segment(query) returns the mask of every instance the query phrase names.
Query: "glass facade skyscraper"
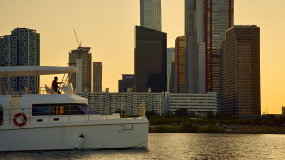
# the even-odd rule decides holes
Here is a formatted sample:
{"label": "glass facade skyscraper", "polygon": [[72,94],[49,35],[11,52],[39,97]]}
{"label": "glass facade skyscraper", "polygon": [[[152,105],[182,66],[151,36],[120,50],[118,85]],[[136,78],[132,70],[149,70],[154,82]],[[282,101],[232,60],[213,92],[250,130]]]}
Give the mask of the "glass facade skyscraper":
{"label": "glass facade skyscraper", "polygon": [[181,36],[176,38],[176,44],[175,42],[176,48],[176,60],[177,74],[177,92],[180,93],[186,93],[185,82],[185,36]]}
{"label": "glass facade skyscraper", "polygon": [[186,86],[187,92],[192,93],[203,93],[207,92],[218,91],[219,57],[219,51],[221,44],[225,37],[225,31],[233,25],[233,16],[234,0],[185,0],[185,24],[186,46]]}
{"label": "glass facade skyscraper", "polygon": [[159,31],[161,31],[162,30],[161,25],[161,0],[140,0],[140,26],[147,28],[152,29]]}
{"label": "glass facade skyscraper", "polygon": [[234,18],[233,12],[234,4],[234,0],[206,0],[205,2],[205,6],[208,6],[207,10],[205,11],[207,16],[205,17],[207,22],[205,27],[206,27],[205,31],[207,36],[206,43],[206,66],[207,64],[206,71],[206,91],[213,91],[217,92],[218,91],[218,87],[219,71],[219,52],[221,45],[225,38],[226,32],[233,24]]}
{"label": "glass facade skyscraper", "polygon": [[[40,66],[40,34],[34,30],[26,28],[17,28],[13,30],[11,35],[0,36],[0,66]],[[21,94],[26,92],[34,94],[38,93],[39,85],[39,76],[25,76],[21,77],[13,77],[9,78],[13,91]],[[1,84],[2,88],[1,94],[5,94],[4,84]],[[9,87],[7,89],[7,93],[11,94],[12,92]],[[6,86],[8,86],[5,78],[0,83],[6,83]]]}
{"label": "glass facade skyscraper", "polygon": [[171,75],[172,63],[173,55],[175,55],[175,48],[167,48],[167,91],[170,91],[170,83]]}
{"label": "glass facade skyscraper", "polygon": [[146,28],[140,26],[136,26],[135,31],[135,54],[134,58],[135,62],[135,92],[147,92],[149,87],[153,92],[161,92],[167,90],[167,34],[162,32]]}

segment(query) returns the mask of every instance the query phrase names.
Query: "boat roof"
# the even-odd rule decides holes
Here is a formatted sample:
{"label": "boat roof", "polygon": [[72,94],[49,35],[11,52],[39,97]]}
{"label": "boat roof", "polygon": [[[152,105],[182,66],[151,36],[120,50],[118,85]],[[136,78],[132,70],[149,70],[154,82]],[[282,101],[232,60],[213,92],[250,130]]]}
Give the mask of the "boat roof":
{"label": "boat roof", "polygon": [[[37,94],[28,94],[26,95],[22,95],[22,101],[21,99],[22,106],[32,106],[34,104],[62,104],[79,103],[88,104],[88,99],[82,97],[77,95],[57,94],[41,94],[43,95]],[[22,107],[24,108],[26,107]]]}
{"label": "boat roof", "polygon": [[73,103],[80,104],[84,104],[88,105],[88,99],[77,95],[69,94],[71,95],[63,94],[26,94],[16,97],[14,97],[10,95],[1,95],[0,98],[0,108],[1,106],[5,109],[18,108],[29,108],[34,104],[75,104]]}
{"label": "boat roof", "polygon": [[6,66],[4,67],[0,67],[0,77],[4,77],[25,76],[45,75],[58,74],[62,74],[69,73],[78,72],[79,69],[78,68],[73,66],[69,67],[48,66]]}

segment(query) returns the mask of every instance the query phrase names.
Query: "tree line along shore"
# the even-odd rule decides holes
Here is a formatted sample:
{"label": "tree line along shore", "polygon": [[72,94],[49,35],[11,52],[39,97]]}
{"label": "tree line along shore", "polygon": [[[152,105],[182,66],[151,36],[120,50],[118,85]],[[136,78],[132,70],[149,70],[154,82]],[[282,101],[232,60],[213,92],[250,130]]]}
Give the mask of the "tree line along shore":
{"label": "tree line along shore", "polygon": [[168,112],[160,116],[152,112],[146,112],[146,116],[148,117],[150,125],[149,132],[152,133],[219,133],[242,134],[285,134],[285,116],[281,116],[277,117],[272,115],[268,116],[257,116],[253,118],[249,119],[243,119],[236,117],[230,116],[222,112],[219,112],[215,115],[211,112],[208,113],[206,117],[201,117],[194,114],[183,109],[179,109],[174,113]]}

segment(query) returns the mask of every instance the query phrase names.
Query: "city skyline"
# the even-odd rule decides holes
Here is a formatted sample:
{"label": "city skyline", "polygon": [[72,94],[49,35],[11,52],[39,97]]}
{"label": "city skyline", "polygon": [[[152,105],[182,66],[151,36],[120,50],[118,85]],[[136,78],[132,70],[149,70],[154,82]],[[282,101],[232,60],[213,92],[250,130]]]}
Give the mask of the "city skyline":
{"label": "city skyline", "polygon": [[[134,26],[139,24],[139,1],[124,0],[120,3],[112,1],[113,5],[109,6],[111,1],[86,1],[86,3],[61,1],[61,2],[54,1],[44,2],[29,1],[21,2],[12,1],[0,3],[3,8],[0,12],[2,21],[0,28],[0,35],[8,35],[15,27],[24,27],[37,30],[41,35],[41,65],[67,66],[68,58],[68,52],[72,49],[76,49],[76,40],[72,30],[72,26],[76,28],[80,40],[83,41],[83,46],[92,46],[93,61],[101,61],[104,63],[103,78],[103,88],[110,88],[111,91],[117,91],[117,82],[123,73],[133,73]],[[284,5],[285,3],[280,0],[273,4],[264,0],[254,0],[249,2],[245,0],[240,0],[235,2],[235,25],[257,24],[261,29],[261,86],[262,112],[265,112],[267,106],[269,113],[281,113],[281,106],[285,104],[284,97],[285,84],[281,81],[285,76],[278,73],[284,73],[284,68],[282,65],[283,54],[281,48],[282,39],[285,35],[282,29],[285,26],[283,22],[271,20],[277,15],[280,16],[285,15],[280,7]],[[166,0],[162,2],[162,31],[168,33],[168,47],[174,47],[175,38],[184,34],[184,0],[177,1]],[[101,8],[105,9],[110,6],[110,10],[121,15],[121,18],[115,18],[111,19],[113,14],[107,15],[102,19],[96,17],[105,13]],[[89,7],[81,15],[80,12],[70,13],[77,7]],[[41,80],[41,87],[46,83],[49,84],[51,80],[47,78],[47,82]],[[18,11],[14,13],[8,11],[12,8]],[[34,8],[33,12],[26,9],[31,7]],[[268,11],[259,6],[267,6]],[[171,11],[166,10],[171,6]],[[115,39],[110,41],[110,36]],[[32,13],[37,11],[37,15]],[[117,25],[110,26],[112,23]],[[57,56],[57,60],[53,59]],[[53,10],[51,14],[50,9]],[[57,36],[61,38],[54,38]],[[112,47],[105,47],[112,45]],[[32,2],[36,2],[31,5]]]}

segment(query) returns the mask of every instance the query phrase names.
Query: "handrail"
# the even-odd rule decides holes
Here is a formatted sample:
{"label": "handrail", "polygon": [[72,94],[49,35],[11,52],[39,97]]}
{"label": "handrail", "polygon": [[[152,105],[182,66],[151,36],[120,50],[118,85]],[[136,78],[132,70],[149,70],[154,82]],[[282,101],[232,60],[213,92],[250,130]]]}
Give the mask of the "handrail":
{"label": "handrail", "polygon": [[[3,95],[11,95],[15,97],[19,96],[26,95],[26,92],[23,90],[24,91],[20,91],[14,92],[14,96],[13,94],[5,93],[7,94],[0,94]],[[48,94],[46,91],[45,87],[39,87],[39,93],[38,94]],[[32,94],[29,90],[29,92],[27,94]],[[64,94],[66,93],[61,93]],[[34,93],[36,94],[38,93]],[[56,94],[55,92],[54,94]]]}
{"label": "handrail", "polygon": [[[90,120],[90,115],[103,115],[98,112],[92,109],[88,106],[81,106],[84,107],[80,109],[76,108],[71,108],[72,105],[68,105],[64,106],[45,106],[41,107],[41,106],[33,108],[22,108],[2,109],[3,113],[3,120],[0,125],[0,126],[4,124],[4,122],[8,122],[10,126],[12,122],[13,124],[13,119],[16,113],[23,113],[27,115],[28,119],[27,123],[30,124],[36,119],[43,118],[41,119],[46,119],[46,122],[51,122],[51,118],[58,117],[58,116],[63,117],[64,117],[67,122],[71,122],[72,121],[72,117],[70,116],[79,116],[86,117],[83,119],[88,120]],[[140,104],[139,111],[139,115],[140,117],[145,116],[145,104]],[[105,111],[105,119],[108,119],[109,107],[106,106]],[[37,108],[40,111],[36,111]],[[90,112],[90,111],[94,111],[95,112]],[[42,109],[46,109],[45,111]],[[127,118],[126,116],[125,114],[125,118]],[[127,112],[127,110],[124,111]],[[122,118],[124,117],[119,117]]]}
{"label": "handrail", "polygon": [[[28,123],[31,123],[33,120],[38,119],[40,118],[38,117],[44,118],[48,118],[48,122],[52,121],[51,120],[51,117],[58,117],[56,116],[67,117],[68,115],[68,122],[72,121],[70,116],[85,116],[85,119],[89,120],[89,116],[92,115],[98,115],[94,113],[90,113],[89,108],[87,111],[87,105],[86,107],[86,111],[82,110],[74,109],[71,108],[71,106],[63,106],[63,110],[61,110],[60,106],[48,106],[46,107],[38,107],[34,108],[35,109],[47,109],[48,107],[48,112],[46,112],[47,114],[41,114],[45,112],[39,111],[34,111],[33,112],[33,108],[16,108],[8,109],[3,109],[3,121],[2,123],[9,121],[9,126],[11,123],[11,121],[13,121],[14,116],[16,113],[23,113],[28,115]],[[79,110],[81,113],[83,114],[79,114]],[[67,108],[68,108],[68,110],[64,110]],[[65,113],[60,113],[62,111]],[[19,112],[16,111],[19,110]],[[8,115],[8,120],[7,118]]]}
{"label": "handrail", "polygon": [[[92,111],[90,107],[86,106],[87,107],[82,110],[74,109],[69,106],[64,106],[63,109],[60,109],[60,106],[47,106],[43,107],[38,107],[34,108],[35,109],[48,109],[46,112],[33,110],[33,108],[16,108],[8,109],[3,109],[3,121],[1,122],[2,126],[6,121],[10,126],[12,122],[13,124],[13,119],[16,113],[25,113],[28,118],[27,124],[31,124],[32,123],[37,119],[44,119],[45,122],[49,122],[53,121],[51,119],[56,117],[60,118],[60,117],[64,118],[64,121],[69,122],[73,121],[71,116],[76,116],[74,117],[82,116],[81,121],[83,117],[86,120],[90,120],[90,115],[102,115],[97,112],[95,113],[89,112]],[[105,119],[108,119],[108,115],[104,115]],[[83,112],[81,113],[83,114],[79,114],[79,111]],[[59,112],[63,111],[63,113]]]}

